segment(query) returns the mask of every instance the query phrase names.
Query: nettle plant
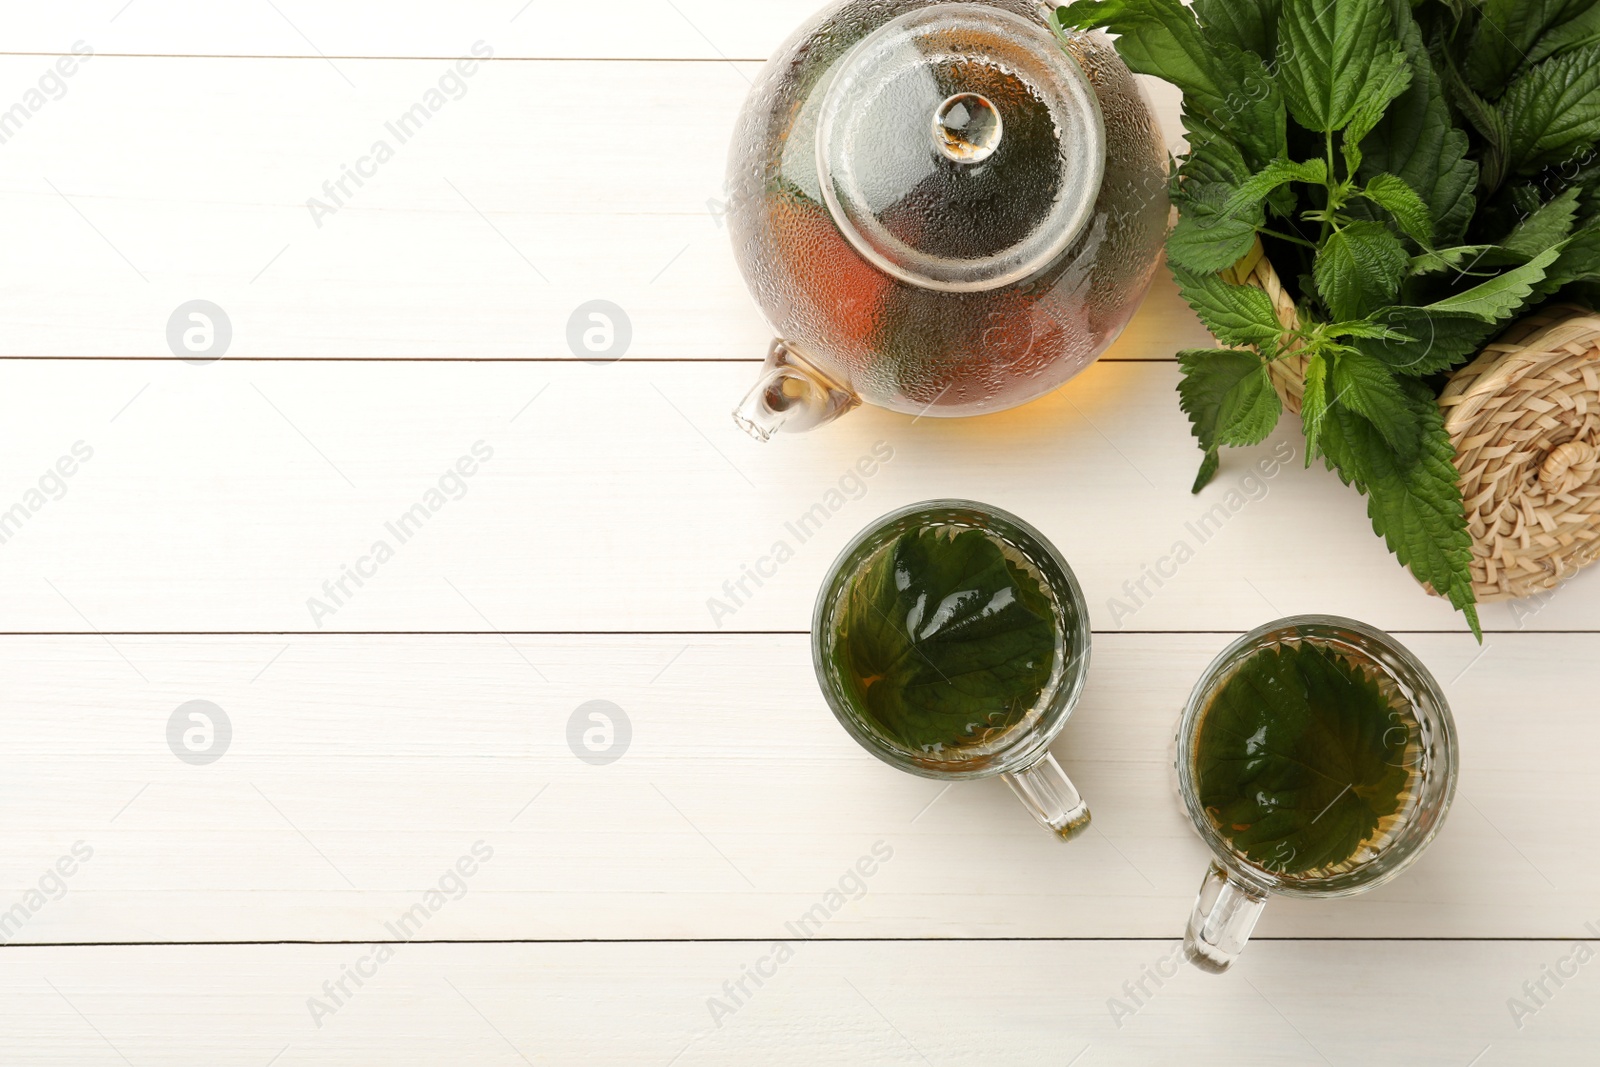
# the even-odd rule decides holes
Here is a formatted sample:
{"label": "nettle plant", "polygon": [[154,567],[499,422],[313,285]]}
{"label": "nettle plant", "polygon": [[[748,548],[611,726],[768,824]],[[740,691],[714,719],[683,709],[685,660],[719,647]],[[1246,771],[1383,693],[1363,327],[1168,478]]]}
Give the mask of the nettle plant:
{"label": "nettle plant", "polygon": [[[1481,639],[1469,571],[1472,554],[1452,447],[1436,400],[1448,376],[1515,319],[1552,300],[1596,306],[1600,251],[1600,0],[1193,0],[1082,0],[1055,12],[1059,26],[1111,31],[1128,66],[1182,88],[1189,150],[1174,173],[1173,194],[1181,216],[1168,244],[1169,263],[1186,299],[1225,349],[1181,352],[1180,401],[1204,453],[1195,492],[1216,476],[1220,447],[1258,444],[1274,430],[1284,407],[1269,373],[1273,361],[1305,358],[1301,418],[1309,465],[1316,456],[1366,496],[1374,529],[1415,576],[1463,612]],[[1281,320],[1268,293],[1225,276],[1260,243],[1296,310]]]}

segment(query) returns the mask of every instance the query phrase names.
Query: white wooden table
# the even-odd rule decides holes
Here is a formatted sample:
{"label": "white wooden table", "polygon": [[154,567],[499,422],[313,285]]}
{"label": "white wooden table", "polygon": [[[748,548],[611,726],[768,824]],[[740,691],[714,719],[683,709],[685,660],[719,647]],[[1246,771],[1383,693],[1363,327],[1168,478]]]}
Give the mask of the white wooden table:
{"label": "white wooden table", "polygon": [[[739,280],[717,213],[727,136],[758,62],[810,13],[811,0],[691,0],[380,2],[83,0],[10,7],[0,45],[0,375],[0,511],[23,505],[0,548],[0,1025],[0,1063],[58,1065],[1076,1063],[1593,1063],[1600,1040],[1596,837],[1600,578],[1584,576],[1544,603],[1487,609],[1481,649],[1448,607],[1419,593],[1369,531],[1361,502],[1324,471],[1301,471],[1293,433],[1230,460],[1198,500],[1187,492],[1198,456],[1175,401],[1173,351],[1207,339],[1164,280],[1118,347],[1062,392],[1002,417],[950,423],[863,411],[812,435],[756,446],[727,417],[754,375],[769,335]],[[1170,731],[1189,686],[1232,634],[1304,610],[1352,615],[1398,633],[1447,687],[1464,754],[1458,803],[1434,848],[1402,880],[1355,901],[1273,904],[1238,968],[1219,979],[1177,965],[1174,953],[1207,857],[1180,814],[1169,772]],[[1061,546],[1085,585],[1097,632],[1088,694],[1055,749],[1094,807],[1094,831],[1068,847],[1050,841],[994,780],[943,789],[876,763],[833,723],[810,674],[807,627],[813,591],[841,544],[879,513],[928,496],[973,496],[1024,515]],[[833,498],[829,522],[731,615],[709,607],[801,512]],[[585,364],[566,345],[568,316],[594,298],[625,309],[633,340],[620,362]],[[195,366],[168,351],[168,317],[195,298],[223,308],[233,332],[224,360]],[[220,707],[232,734],[213,763],[185,762],[169,745],[169,720],[196,699]],[[567,740],[576,709],[596,699],[619,707],[631,733],[604,765],[579,760]],[[386,127],[436,89],[440,106],[389,160],[362,163]],[[1186,539],[1195,557],[1135,605],[1123,587]],[[880,441],[893,458],[841,499],[828,493]],[[385,527],[438,488],[439,508],[402,544]],[[349,166],[371,172],[326,212],[307,209]],[[1222,502],[1227,520],[1201,545],[1186,525]],[[832,914],[809,941],[785,928],[820,903]],[[1298,457],[1268,480],[1250,473],[1275,448]],[[1171,134],[1177,99],[1155,86]]]}

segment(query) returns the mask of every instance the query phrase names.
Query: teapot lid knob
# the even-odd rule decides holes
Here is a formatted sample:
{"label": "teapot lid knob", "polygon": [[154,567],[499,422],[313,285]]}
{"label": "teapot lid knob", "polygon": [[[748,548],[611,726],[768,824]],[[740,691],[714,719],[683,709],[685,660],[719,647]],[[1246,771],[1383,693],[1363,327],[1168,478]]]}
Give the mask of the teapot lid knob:
{"label": "teapot lid knob", "polygon": [[961,92],[948,97],[936,110],[932,119],[935,148],[948,159],[958,163],[978,163],[990,157],[998,147],[1003,133],[1003,120],[997,108],[988,98],[978,93]]}

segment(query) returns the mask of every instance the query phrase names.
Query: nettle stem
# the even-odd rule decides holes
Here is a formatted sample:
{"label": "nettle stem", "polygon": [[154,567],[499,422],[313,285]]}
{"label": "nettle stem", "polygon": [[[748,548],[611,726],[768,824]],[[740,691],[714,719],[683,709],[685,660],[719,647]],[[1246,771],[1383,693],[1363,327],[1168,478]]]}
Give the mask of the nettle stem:
{"label": "nettle stem", "polygon": [[1331,231],[1336,233],[1341,229],[1334,217],[1336,207],[1336,190],[1338,183],[1333,134],[1330,130],[1325,132],[1326,158],[1326,202],[1323,220],[1323,226],[1318,246],[1325,245]]}
{"label": "nettle stem", "polygon": [[1262,227],[1257,231],[1261,234],[1316,250],[1318,245],[1305,238],[1285,233],[1270,228]]}

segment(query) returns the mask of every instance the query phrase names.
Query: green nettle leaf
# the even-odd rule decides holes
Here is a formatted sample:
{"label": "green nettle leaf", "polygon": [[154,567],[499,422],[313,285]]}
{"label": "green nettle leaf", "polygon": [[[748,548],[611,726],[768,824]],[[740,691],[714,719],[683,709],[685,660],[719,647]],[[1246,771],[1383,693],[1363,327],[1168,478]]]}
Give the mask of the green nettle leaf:
{"label": "green nettle leaf", "polygon": [[1465,291],[1429,305],[1420,310],[1437,315],[1465,315],[1493,323],[1504,322],[1522,308],[1534,293],[1534,286],[1545,278],[1547,269],[1560,258],[1562,248],[1558,246],[1545,251],[1524,265]]}
{"label": "green nettle leaf", "polygon": [[1242,183],[1224,208],[1225,213],[1231,217],[1260,206],[1265,199],[1276,190],[1292,182],[1320,185],[1326,185],[1328,180],[1327,162],[1319,159],[1303,162],[1282,159],[1274,161]]}
{"label": "green nettle leaf", "polygon": [[1384,46],[1373,58],[1372,65],[1367,69],[1358,94],[1346,120],[1347,125],[1354,125],[1362,136],[1377,123],[1394,99],[1408,87],[1412,78],[1406,55],[1397,44]]}
{"label": "green nettle leaf", "polygon": [[1282,96],[1261,57],[1227,42],[1205,39],[1194,13],[1178,0],[1080,0],[1069,7],[1057,8],[1054,19],[1059,26],[1105,30],[1118,35],[1117,52],[1133,71],[1168,80],[1184,92],[1186,107],[1203,115],[1218,129],[1227,129],[1254,166],[1260,167],[1286,153],[1286,115]]}
{"label": "green nettle leaf", "polygon": [[1327,359],[1320,353],[1315,353],[1308,358],[1304,381],[1304,391],[1301,402],[1301,415],[1302,427],[1307,443],[1305,465],[1309,468],[1314,457],[1319,452],[1322,427],[1328,406]]}
{"label": "green nettle leaf", "polygon": [[1413,463],[1401,463],[1378,429],[1367,419],[1339,403],[1330,404],[1321,439],[1325,458],[1346,484],[1353,485],[1368,497],[1368,513],[1374,529],[1397,557],[1421,581],[1445,597],[1465,615],[1475,635],[1482,640],[1471,581],[1472,540],[1466,528],[1464,509],[1454,462],[1454,451],[1433,391],[1414,379],[1406,379],[1402,384],[1424,428],[1422,452]]}
{"label": "green nettle leaf", "polygon": [[1544,167],[1565,163],[1600,140],[1600,42],[1578,48],[1534,66],[1510,85],[1499,105],[1508,129],[1507,164],[1514,173],[1531,174]]}
{"label": "green nettle leaf", "polygon": [[1451,270],[1461,271],[1470,269],[1487,254],[1499,247],[1494,245],[1466,245],[1443,249],[1425,251],[1412,259],[1409,268],[1409,274],[1414,277]]}
{"label": "green nettle leaf", "polygon": [[1526,218],[1539,210],[1544,204],[1543,194],[1537,184],[1537,179],[1530,179],[1529,181],[1518,183],[1505,190],[1505,195],[1509,200],[1509,207],[1521,218]]}
{"label": "green nettle leaf", "polygon": [[911,751],[933,755],[984,743],[1021,721],[1037,704],[1056,662],[1058,634],[1050,602],[1038,580],[1015,566],[984,531],[946,527],[908,531],[869,563],[847,591],[832,652],[832,665],[852,704],[884,738]]}
{"label": "green nettle leaf", "polygon": [[1408,62],[1391,68],[1386,75],[1386,82],[1378,85],[1354,112],[1349,123],[1342,132],[1349,169],[1353,172],[1360,168],[1361,154],[1356,147],[1383,119],[1392,103],[1408,89],[1416,75]]}
{"label": "green nettle leaf", "polygon": [[1384,224],[1368,221],[1352,223],[1331,235],[1318,253],[1314,269],[1315,285],[1334,318],[1342,320],[1363,319],[1375,310],[1393,302],[1409,264],[1409,257],[1399,239]]}
{"label": "green nettle leaf", "polygon": [[1523,258],[1533,258],[1566,239],[1572,232],[1578,211],[1578,202],[1581,190],[1570,188],[1541,207],[1517,226],[1501,244],[1503,250]]}
{"label": "green nettle leaf", "polygon": [[1317,0],[1287,4],[1281,23],[1278,51],[1278,80],[1292,117],[1306,129],[1324,133],[1344,128],[1359,111],[1385,106],[1405,86],[1398,83],[1396,71],[1407,63],[1397,37],[1387,0]]}
{"label": "green nettle leaf", "polygon": [[1322,334],[1327,339],[1356,338],[1404,341],[1410,339],[1398,329],[1370,319],[1328,324],[1319,328]]}
{"label": "green nettle leaf", "polygon": [[1417,459],[1423,446],[1424,429],[1410,400],[1390,369],[1381,361],[1357,350],[1345,349],[1332,362],[1331,383],[1336,401],[1364,417],[1375,426],[1394,451],[1401,463],[1410,464]]}
{"label": "green nettle leaf", "polygon": [[1288,876],[1333,868],[1349,860],[1377,832],[1382,820],[1399,812],[1411,778],[1406,751],[1410,735],[1379,684],[1364,671],[1321,644],[1303,642],[1260,650],[1247,658],[1219,689],[1201,717],[1195,744],[1194,766],[1199,799],[1220,833],[1253,864]]}
{"label": "green nettle leaf", "polygon": [[1365,182],[1387,172],[1401,178],[1422,195],[1436,221],[1433,245],[1447,245],[1460,242],[1476,207],[1474,192],[1478,183],[1478,165],[1467,158],[1470,146],[1468,135],[1454,125],[1442,82],[1416,23],[1408,18],[1402,27],[1401,40],[1415,76],[1405,91],[1390,104],[1381,121],[1359,142],[1362,158],[1358,176]]}
{"label": "green nettle leaf", "polygon": [[1219,447],[1257,444],[1269,435],[1281,413],[1281,402],[1272,386],[1265,362],[1254,353],[1235,350],[1187,350],[1177,354],[1183,377],[1179,385],[1180,404],[1206,457],[1192,491],[1198,493],[1211,479],[1217,470]]}
{"label": "green nettle leaf", "polygon": [[1191,151],[1184,165],[1184,179],[1174,194],[1181,210],[1178,224],[1169,238],[1167,249],[1169,261],[1175,266],[1199,274],[1214,274],[1234,264],[1254,247],[1257,229],[1266,223],[1262,206],[1231,217],[1223,210],[1250,173],[1247,163],[1232,142],[1208,129],[1202,122],[1188,122]]}
{"label": "green nettle leaf", "polygon": [[1595,0],[1481,0],[1482,19],[1468,46],[1465,71],[1473,87],[1485,95],[1496,96],[1521,69],[1568,49],[1600,38],[1600,7]]}
{"label": "green nettle leaf", "polygon": [[1459,70],[1452,56],[1447,51],[1444,55],[1445,70],[1444,76],[1450,98],[1484,142],[1481,167],[1483,184],[1489,192],[1498,189],[1504,182],[1510,166],[1509,148],[1510,132],[1507,119],[1503,111],[1474,91]]}
{"label": "green nettle leaf", "polygon": [[1225,394],[1217,414],[1216,444],[1220,446],[1242,447],[1261,443],[1272,432],[1282,412],[1281,401],[1272,385],[1266,364],[1258,360],[1256,373],[1242,378],[1236,387]]}
{"label": "green nettle leaf", "polygon": [[1225,345],[1249,345],[1261,347],[1275,344],[1284,329],[1277,319],[1271,298],[1263,291],[1255,287],[1229,284],[1214,274],[1195,274],[1175,267],[1173,271],[1179,285],[1181,294],[1216,338]]}
{"label": "green nettle leaf", "polygon": [[1361,143],[1383,119],[1394,100],[1405,92],[1414,78],[1414,72],[1408,62],[1391,68],[1387,76],[1387,81],[1368,94],[1363,103],[1352,116],[1350,122],[1340,134],[1341,148],[1347,171],[1352,174],[1358,173],[1363,163]]}
{"label": "green nettle leaf", "polygon": [[1546,278],[1537,289],[1542,295],[1549,295],[1570,284],[1600,280],[1600,228],[1591,227],[1580,231],[1565,243],[1556,262],[1550,267]]}
{"label": "green nettle leaf", "polygon": [[1185,109],[1180,116],[1189,146],[1189,153],[1183,163],[1180,189],[1192,182],[1222,185],[1235,189],[1244,183],[1252,174],[1252,170],[1238,146],[1226,133],[1216,128],[1203,117],[1192,113]]}
{"label": "green nettle leaf", "polygon": [[1264,60],[1270,60],[1275,54],[1282,0],[1194,0],[1194,9],[1201,23],[1213,38],[1218,38],[1244,50],[1255,54]]}
{"label": "green nettle leaf", "polygon": [[1435,224],[1431,210],[1418,194],[1400,177],[1390,174],[1380,174],[1372,178],[1361,192],[1363,196],[1387,210],[1394,218],[1401,230],[1424,247],[1431,245]]}
{"label": "green nettle leaf", "polygon": [[1568,50],[1600,40],[1600,9],[1595,0],[1566,0],[1560,6],[1566,11],[1573,12],[1573,17],[1559,24],[1554,22],[1539,37],[1526,57],[1529,63],[1535,63]]}
{"label": "green nettle leaf", "polygon": [[1405,307],[1385,309],[1374,316],[1402,336],[1398,338],[1355,339],[1352,343],[1356,349],[1386,365],[1393,373],[1413,377],[1429,375],[1452,369],[1474,356],[1498,329],[1498,325],[1470,316],[1435,314],[1418,308]]}
{"label": "green nettle leaf", "polygon": [[1216,77],[1214,55],[1210,53],[1194,14],[1175,0],[1082,0],[1056,9],[1052,20],[1059,29],[1104,29],[1118,36],[1117,51],[1135,72],[1153,74],[1176,85],[1189,98],[1216,104],[1224,95]]}
{"label": "green nettle leaf", "polygon": [[1185,95],[1212,107],[1225,99],[1225,92],[1216,73],[1216,54],[1204,39],[1194,14],[1176,0],[1084,0],[1058,8],[1054,16],[1061,26],[1085,30],[1104,29],[1118,35],[1118,54],[1137,72],[1154,74],[1176,85]]}
{"label": "green nettle leaf", "polygon": [[1230,193],[1226,187],[1210,186],[1185,190],[1179,220],[1168,239],[1167,252],[1169,262],[1175,267],[1201,274],[1213,274],[1233,265],[1254,247],[1258,228],[1266,222],[1259,209],[1240,215],[1228,215],[1224,209]]}

